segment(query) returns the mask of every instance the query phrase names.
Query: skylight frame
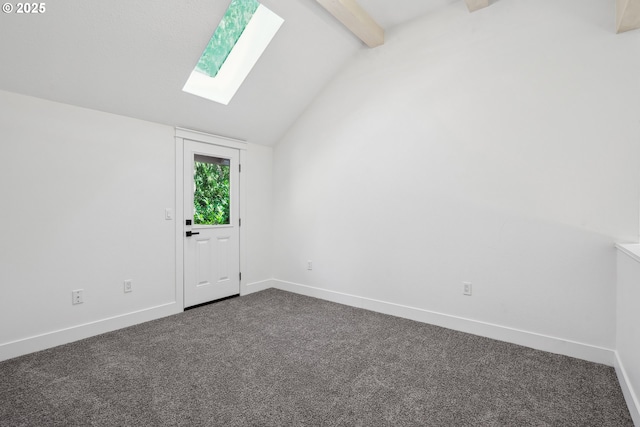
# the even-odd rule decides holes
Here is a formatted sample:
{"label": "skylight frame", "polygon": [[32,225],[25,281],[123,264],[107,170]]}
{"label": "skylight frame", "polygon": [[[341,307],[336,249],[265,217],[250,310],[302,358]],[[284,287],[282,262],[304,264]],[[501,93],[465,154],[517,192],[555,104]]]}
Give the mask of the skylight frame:
{"label": "skylight frame", "polygon": [[211,77],[197,70],[197,64],[184,86],[183,91],[224,105],[228,105],[277,32],[285,20],[261,4],[260,3],[255,12],[215,77]]}

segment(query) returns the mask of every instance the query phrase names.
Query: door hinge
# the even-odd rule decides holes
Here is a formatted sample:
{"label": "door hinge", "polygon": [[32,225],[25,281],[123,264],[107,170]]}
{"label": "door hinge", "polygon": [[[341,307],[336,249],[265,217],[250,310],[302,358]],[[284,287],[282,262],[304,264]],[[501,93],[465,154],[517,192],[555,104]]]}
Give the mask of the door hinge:
{"label": "door hinge", "polygon": [[241,227],[241,218],[239,218],[239,227]]}
{"label": "door hinge", "polygon": [[239,173],[241,173],[241,164],[239,164]]}
{"label": "door hinge", "polygon": [[242,274],[243,273],[239,272],[239,279],[241,282],[242,278]]}

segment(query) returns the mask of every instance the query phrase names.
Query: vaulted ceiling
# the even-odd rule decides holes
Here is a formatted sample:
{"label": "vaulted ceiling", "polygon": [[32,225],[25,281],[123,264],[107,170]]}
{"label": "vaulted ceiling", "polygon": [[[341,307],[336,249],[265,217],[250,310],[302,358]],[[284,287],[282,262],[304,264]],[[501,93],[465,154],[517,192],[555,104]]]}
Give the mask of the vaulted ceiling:
{"label": "vaulted ceiling", "polygon": [[[190,0],[186,1],[124,0],[109,1],[87,0],[67,0],[46,3],[46,13],[29,15],[12,13],[0,15],[0,89],[131,117],[228,136],[267,145],[274,144],[348,58],[365,46],[314,0],[263,0],[263,4],[285,19],[285,23],[228,106],[217,104],[183,92],[182,88],[229,4],[229,0]],[[384,26],[388,28],[455,1],[431,0],[362,0],[361,4]]]}
{"label": "vaulted ceiling", "polygon": [[[66,0],[46,3],[46,13],[29,15],[13,13],[0,15],[0,89],[107,112],[236,138],[267,145],[275,144],[322,88],[352,55],[366,46],[315,0],[264,0],[260,2],[285,19],[284,24],[240,89],[227,107],[181,91],[183,86],[229,4],[229,0],[187,0],[183,1],[129,0],[100,1],[96,0]],[[464,2],[457,0],[358,0],[360,4],[384,30],[452,5],[465,8]]]}

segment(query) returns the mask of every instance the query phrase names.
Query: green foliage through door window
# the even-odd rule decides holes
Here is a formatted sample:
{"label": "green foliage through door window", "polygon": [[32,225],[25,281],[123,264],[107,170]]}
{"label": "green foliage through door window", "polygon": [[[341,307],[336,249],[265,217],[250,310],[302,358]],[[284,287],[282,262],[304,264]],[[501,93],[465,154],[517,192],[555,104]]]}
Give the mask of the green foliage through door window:
{"label": "green foliage through door window", "polygon": [[215,225],[230,224],[230,171],[229,160],[225,159],[208,158],[206,162],[194,161],[194,224],[205,225]]}

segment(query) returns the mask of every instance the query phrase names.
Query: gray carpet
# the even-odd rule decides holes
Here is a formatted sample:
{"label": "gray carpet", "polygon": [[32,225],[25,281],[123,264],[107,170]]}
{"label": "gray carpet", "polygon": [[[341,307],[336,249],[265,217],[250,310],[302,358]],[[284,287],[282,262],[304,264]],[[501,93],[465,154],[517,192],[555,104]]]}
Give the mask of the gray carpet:
{"label": "gray carpet", "polygon": [[0,426],[12,426],[436,426],[633,426],[613,368],[402,319],[276,290],[269,290],[198,308],[176,315],[0,363]]}

